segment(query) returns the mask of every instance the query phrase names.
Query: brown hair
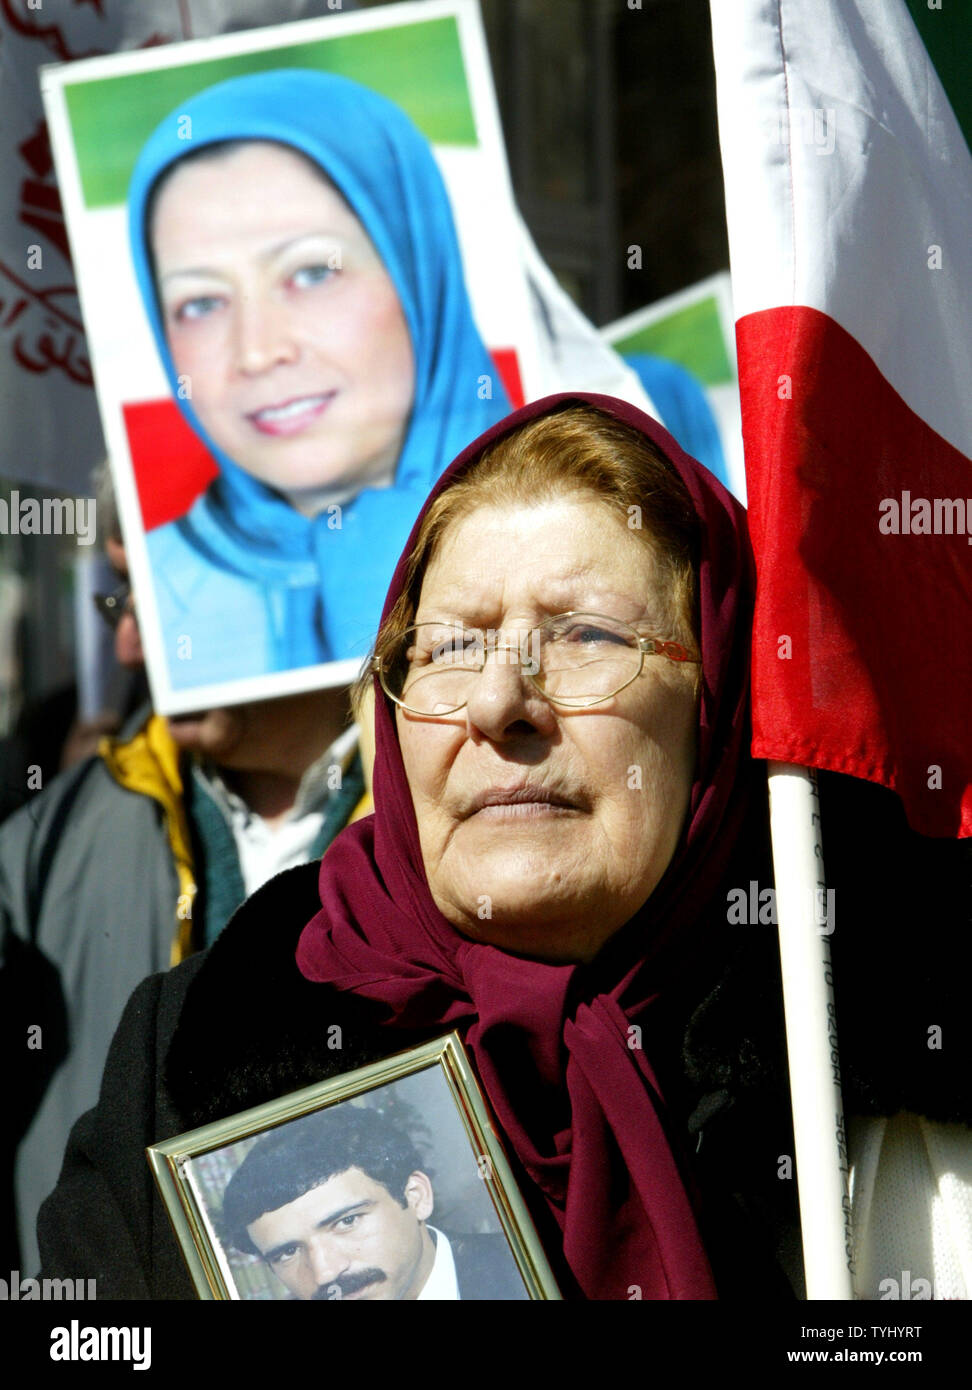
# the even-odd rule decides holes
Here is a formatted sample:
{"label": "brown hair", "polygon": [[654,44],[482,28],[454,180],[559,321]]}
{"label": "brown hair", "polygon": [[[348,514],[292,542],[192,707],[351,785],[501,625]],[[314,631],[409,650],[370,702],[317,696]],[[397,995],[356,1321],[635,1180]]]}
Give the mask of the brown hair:
{"label": "brown hair", "polygon": [[[667,630],[658,634],[698,647],[697,582],[700,531],[698,519],[688,490],[664,453],[640,431],[588,405],[574,404],[530,422],[493,444],[428,508],[408,561],[402,591],[377,635],[376,653],[413,622],[424,574],[446,530],[482,506],[507,507],[578,493],[589,493],[615,510],[652,551],[668,594],[668,603],[659,620]],[[355,685],[351,702],[356,709],[365,688],[369,687],[372,667],[370,662]]]}

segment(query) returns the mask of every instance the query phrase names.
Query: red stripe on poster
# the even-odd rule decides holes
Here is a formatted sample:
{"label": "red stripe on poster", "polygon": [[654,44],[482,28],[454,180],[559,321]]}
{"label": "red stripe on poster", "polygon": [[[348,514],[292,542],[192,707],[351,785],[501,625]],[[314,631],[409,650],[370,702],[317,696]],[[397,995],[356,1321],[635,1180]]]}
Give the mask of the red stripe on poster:
{"label": "red stripe on poster", "polygon": [[512,348],[497,348],[490,350],[490,354],[497,368],[513,408],[517,409],[525,403],[521,375],[516,350]]}
{"label": "red stripe on poster", "polygon": [[211,456],[185,421],[175,403],[170,399],[124,405],[123,412],[144,528],[149,530],[184,514],[217,474],[217,468]]}
{"label": "red stripe on poster", "polygon": [[[123,412],[144,526],[148,531],[184,514],[218,472],[211,456],[187,424],[173,400],[165,399],[124,405]],[[516,349],[499,347],[490,353],[514,409],[525,402]]]}

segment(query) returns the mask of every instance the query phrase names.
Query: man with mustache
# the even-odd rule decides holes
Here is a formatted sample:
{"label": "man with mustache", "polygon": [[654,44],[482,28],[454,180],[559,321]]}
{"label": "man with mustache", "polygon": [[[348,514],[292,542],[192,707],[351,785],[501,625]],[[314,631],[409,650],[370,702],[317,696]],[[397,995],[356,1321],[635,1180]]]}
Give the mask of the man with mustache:
{"label": "man with mustache", "polygon": [[525,1299],[526,1292],[502,1235],[447,1236],[427,1223],[434,1206],[432,1182],[411,1139],[393,1122],[375,1111],[344,1104],[277,1128],[253,1147],[229,1182],[224,1197],[222,1223],[227,1243],[243,1253],[258,1254],[298,1301],[374,1300],[379,1301]]}

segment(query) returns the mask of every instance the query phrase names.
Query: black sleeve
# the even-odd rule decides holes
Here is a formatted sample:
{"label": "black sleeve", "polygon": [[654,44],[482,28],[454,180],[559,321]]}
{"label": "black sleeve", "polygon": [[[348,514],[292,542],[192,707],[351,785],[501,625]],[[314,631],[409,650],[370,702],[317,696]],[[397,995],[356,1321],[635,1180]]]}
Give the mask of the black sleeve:
{"label": "black sleeve", "polygon": [[182,1127],[168,1104],[159,1081],[159,1066],[189,979],[195,974],[196,958],[174,971],[149,977],[137,988],[128,1003],[108,1054],[98,1105],[80,1118],[71,1132],[57,1187],[39,1210],[38,1233],[43,1278],[95,1279],[97,1299],[192,1299],[195,1295],[144,1152],[147,1145],[179,1132]]}

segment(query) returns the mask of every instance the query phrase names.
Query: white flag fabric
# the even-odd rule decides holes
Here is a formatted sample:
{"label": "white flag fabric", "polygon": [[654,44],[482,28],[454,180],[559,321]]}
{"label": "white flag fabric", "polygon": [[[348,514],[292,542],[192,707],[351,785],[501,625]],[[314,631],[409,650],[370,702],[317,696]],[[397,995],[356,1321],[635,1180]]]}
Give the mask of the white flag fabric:
{"label": "white flag fabric", "polygon": [[968,709],[972,678],[972,175],[972,104],[966,66],[972,43],[972,7],[911,0],[713,0],[712,13],[720,130],[725,175],[749,507],[758,578],[753,657],[754,753],[760,757],[839,771],[882,784],[899,793],[913,829],[932,837],[972,835],[972,780]]}

